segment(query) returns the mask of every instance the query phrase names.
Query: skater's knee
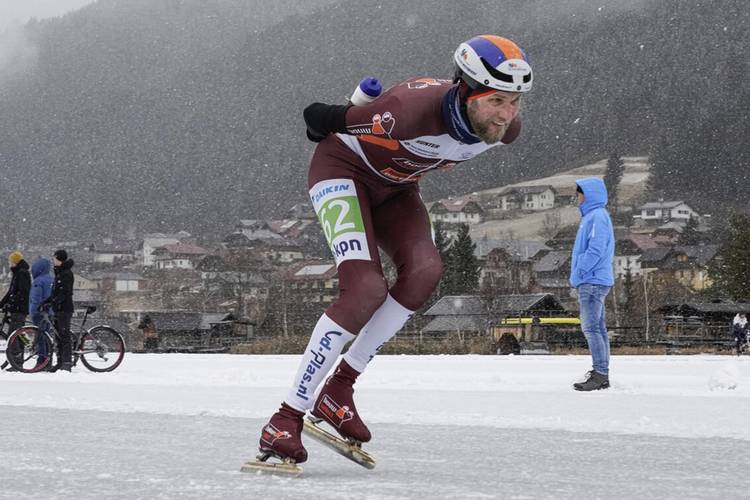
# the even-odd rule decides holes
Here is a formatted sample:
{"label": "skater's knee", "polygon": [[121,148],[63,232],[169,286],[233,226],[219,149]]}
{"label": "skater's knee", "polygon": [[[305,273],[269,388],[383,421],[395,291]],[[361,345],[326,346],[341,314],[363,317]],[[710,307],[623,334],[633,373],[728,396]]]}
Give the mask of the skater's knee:
{"label": "skater's knee", "polygon": [[429,298],[441,280],[443,272],[443,264],[437,251],[432,247],[415,253],[413,258],[407,261],[400,267],[397,282],[393,289],[392,294],[396,300],[408,309],[415,310],[422,306]]}
{"label": "skater's knee", "polygon": [[347,294],[353,300],[357,301],[363,309],[369,311],[369,318],[385,300],[388,293],[388,286],[386,281],[382,274],[374,272],[361,274],[356,283],[349,287]]}
{"label": "skater's knee", "polygon": [[[421,277],[421,279],[425,284],[425,288],[430,290],[429,291],[428,295],[432,293],[439,283],[443,274],[443,264],[439,254],[436,252],[421,260],[413,274]],[[426,300],[429,297],[425,297]]]}
{"label": "skater's knee", "polygon": [[341,288],[339,298],[331,308],[336,320],[350,331],[356,334],[364,325],[385,300],[388,293],[387,283],[383,275],[375,271],[359,273],[355,279],[347,280],[347,285]]}

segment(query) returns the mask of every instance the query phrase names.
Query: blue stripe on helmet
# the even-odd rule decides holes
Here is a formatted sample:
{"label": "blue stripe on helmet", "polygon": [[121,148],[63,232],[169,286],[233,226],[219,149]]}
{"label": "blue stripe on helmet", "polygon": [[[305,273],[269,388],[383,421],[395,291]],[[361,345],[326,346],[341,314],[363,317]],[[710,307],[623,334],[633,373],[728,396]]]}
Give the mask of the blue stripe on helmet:
{"label": "blue stripe on helmet", "polygon": [[[491,66],[496,68],[498,66],[504,61],[508,59],[507,55],[498,47],[493,43],[485,38],[481,37],[475,37],[467,42],[476,52],[481,57],[487,61]],[[518,47],[519,51],[522,53],[524,61],[528,62],[528,58],[525,51],[522,48]]]}
{"label": "blue stripe on helmet", "polygon": [[487,61],[492,67],[496,67],[508,58],[504,54],[495,44],[481,37],[475,37],[467,42],[475,51],[478,55]]}

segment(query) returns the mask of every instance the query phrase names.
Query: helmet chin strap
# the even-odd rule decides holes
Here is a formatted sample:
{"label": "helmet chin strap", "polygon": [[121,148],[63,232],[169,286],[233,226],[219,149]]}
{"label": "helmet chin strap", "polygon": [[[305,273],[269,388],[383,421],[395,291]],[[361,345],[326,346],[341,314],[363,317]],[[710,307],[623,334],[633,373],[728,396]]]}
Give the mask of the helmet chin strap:
{"label": "helmet chin strap", "polygon": [[458,81],[458,93],[459,101],[462,107],[464,107],[469,97],[473,90],[464,80],[459,78]]}

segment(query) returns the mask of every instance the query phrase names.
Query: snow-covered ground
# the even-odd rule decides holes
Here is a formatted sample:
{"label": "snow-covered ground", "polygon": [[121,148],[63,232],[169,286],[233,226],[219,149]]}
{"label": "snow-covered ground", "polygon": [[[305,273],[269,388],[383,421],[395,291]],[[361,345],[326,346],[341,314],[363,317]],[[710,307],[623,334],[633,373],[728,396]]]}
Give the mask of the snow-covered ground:
{"label": "snow-covered ground", "polygon": [[7,459],[0,461],[1,498],[12,498],[262,498],[628,498],[750,498],[750,359],[725,356],[619,356],[612,358],[611,390],[594,393],[576,393],[570,386],[589,367],[587,356],[378,356],[357,383],[357,407],[373,430],[374,440],[367,447],[379,461],[375,471],[365,470],[307,440],[310,457],[303,476],[295,479],[239,473],[241,462],[254,457],[260,426],[277,407],[290,385],[298,357],[292,356],[170,355],[127,355],[123,365],[111,374],[93,374],[78,366],[73,373],[24,374],[0,372],[0,417],[7,424],[3,439]]}

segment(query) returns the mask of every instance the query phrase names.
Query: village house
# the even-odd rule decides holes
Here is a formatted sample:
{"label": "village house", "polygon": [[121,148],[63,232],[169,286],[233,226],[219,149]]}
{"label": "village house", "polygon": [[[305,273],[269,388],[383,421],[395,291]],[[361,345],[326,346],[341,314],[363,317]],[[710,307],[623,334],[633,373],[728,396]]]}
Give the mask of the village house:
{"label": "village house", "polygon": [[497,342],[498,354],[520,353],[522,343],[546,341],[541,325],[542,321],[554,323],[553,328],[558,326],[554,319],[571,323],[563,328],[567,331],[576,323],[570,319],[571,315],[559,301],[551,294],[512,294],[489,297],[483,297],[476,295],[444,296],[425,312],[424,316],[432,320],[422,328],[423,335],[442,336],[449,337],[454,335],[462,341],[466,336],[489,335]]}
{"label": "village house", "polygon": [[160,350],[189,352],[196,351],[227,350],[230,346],[246,340],[247,335],[244,331],[240,334],[233,328],[234,316],[226,312],[214,313],[177,310],[159,311],[138,310],[140,311],[123,311],[122,319],[132,325],[136,324],[141,325],[143,318],[148,317],[158,336]]}
{"label": "village house", "polygon": [[99,277],[99,273],[89,274],[78,273],[74,273],[74,291],[79,290],[97,290],[101,288],[101,280]]}
{"label": "village house", "polygon": [[177,269],[190,270],[195,269],[197,262],[207,255],[209,251],[197,245],[189,243],[183,243],[179,243],[169,244],[156,248],[152,253],[155,269],[160,270]]}
{"label": "village house", "polygon": [[691,218],[698,218],[699,214],[692,209],[683,201],[660,201],[647,203],[638,207],[640,213],[633,216],[649,223],[657,223],[661,224],[671,221],[679,221],[686,222]]}
{"label": "village house", "polygon": [[641,257],[641,267],[643,273],[655,273],[675,278],[681,284],[694,290],[702,290],[709,287],[712,282],[708,276],[707,267],[719,251],[719,245],[692,245],[689,246],[660,247],[644,251]]}
{"label": "village house", "polygon": [[675,221],[671,221],[660,225],[653,230],[652,235],[655,239],[672,244],[676,243],[684,230],[685,224],[684,222]]}
{"label": "village house", "polygon": [[[317,219],[286,219],[278,221],[269,221],[269,228],[283,237],[285,241],[292,243],[292,245],[288,245],[288,251],[299,252],[299,255],[289,255],[285,257],[278,257],[285,262],[289,262],[303,258],[327,258],[330,254],[330,250],[325,239],[323,232]],[[272,242],[277,240],[268,240]]]}
{"label": "village house", "polygon": [[546,241],[545,244],[549,247],[556,250],[566,250],[571,251],[574,245],[578,229],[578,224],[573,225],[568,225],[559,229],[552,238]]}
{"label": "village house", "polygon": [[299,203],[292,206],[286,213],[286,217],[289,219],[293,219],[312,220],[317,221],[317,217],[315,213],[311,204],[305,203]]}
{"label": "village house", "polygon": [[443,296],[422,315],[430,319],[429,323],[422,328],[422,334],[449,337],[455,334],[461,340],[467,335],[481,335],[487,333],[490,317],[486,302],[480,295],[462,295],[458,296]]}
{"label": "village house", "polygon": [[136,243],[125,241],[116,242],[109,238],[105,238],[103,242],[90,245],[89,249],[93,255],[93,264],[127,264],[136,261]]}
{"label": "village house", "polygon": [[489,308],[493,318],[490,325],[492,337],[498,341],[498,354],[520,354],[524,348],[536,350],[534,346],[547,350],[549,342],[567,344],[572,342],[580,344],[583,339],[579,326],[579,322],[552,293],[537,293],[535,294],[517,294],[496,296],[492,298]]}
{"label": "village house", "polygon": [[616,242],[615,246],[614,269],[615,279],[623,279],[629,270],[632,277],[641,276],[641,265],[640,261],[642,250],[634,241],[629,238],[624,238]]}
{"label": "village house", "polygon": [[74,277],[73,298],[75,311],[77,315],[83,312],[87,306],[94,306],[101,310],[104,303],[99,281],[90,277],[79,273],[75,273]]}
{"label": "village house", "polygon": [[155,262],[155,257],[153,253],[155,249],[168,245],[176,244],[189,239],[191,235],[183,230],[178,233],[173,235],[159,233],[145,234],[143,240],[136,252],[136,258],[140,260],[143,267],[152,267]]}
{"label": "village house", "polygon": [[307,238],[313,236],[317,236],[321,231],[320,227],[316,219],[284,219],[282,220],[274,220],[268,221],[267,226],[270,230],[283,237],[289,239]]}
{"label": "village house", "polygon": [[[247,242],[250,242],[258,240],[281,239],[281,235],[271,229],[268,222],[262,220],[252,219],[240,219],[235,226],[235,230],[233,234],[228,236],[228,238],[235,235],[240,234],[245,237]],[[238,239],[237,242],[243,241]]]}
{"label": "village house", "polygon": [[285,275],[283,279],[291,304],[302,303],[321,303],[325,304],[332,303],[338,296],[338,286],[337,269],[334,262],[312,262],[308,263],[300,263],[290,269]]}
{"label": "village house", "polygon": [[708,274],[707,267],[717,254],[719,249],[719,245],[693,245],[689,246],[675,246],[670,253],[665,261],[661,270],[663,272],[672,272],[675,278],[684,285],[694,290],[703,290],[711,286],[712,282]]}
{"label": "village house", "polygon": [[640,261],[642,274],[646,274],[654,272],[658,272],[661,267],[663,267],[667,256],[671,251],[671,247],[661,246],[652,248],[644,250],[641,254]]}
{"label": "village house", "polygon": [[571,286],[569,281],[571,266],[571,252],[569,248],[565,250],[555,250],[547,253],[534,263],[532,268],[534,280],[533,291],[544,294],[552,294],[559,297],[567,303],[573,303]]}
{"label": "village house", "polygon": [[530,291],[532,280],[532,261],[524,260],[508,253],[504,248],[495,248],[488,253],[480,268],[480,290],[484,293],[525,293]]}
{"label": "village house", "polygon": [[534,211],[552,209],[555,205],[556,191],[554,187],[541,185],[542,186],[523,186],[513,187],[496,195],[496,201],[492,204],[505,211],[514,210],[532,210]]}
{"label": "village house", "polygon": [[254,247],[259,254],[267,258],[269,262],[278,265],[289,264],[304,259],[305,255],[301,245],[297,239],[287,238],[276,240],[266,240],[258,242]]}
{"label": "village house", "polygon": [[642,250],[658,247],[671,246],[675,244],[675,236],[666,232],[657,232],[658,226],[645,226],[641,225],[628,228],[627,237]]}
{"label": "village house", "polygon": [[502,248],[510,255],[519,260],[525,260],[536,261],[552,249],[544,243],[534,240],[502,240],[498,239],[480,238],[475,243],[475,255],[480,261],[484,260],[489,252],[497,248]]}
{"label": "village house", "polygon": [[322,311],[338,297],[338,285],[337,270],[335,262],[319,260],[313,261],[299,262],[284,270],[277,273],[271,284],[269,302],[273,305],[269,310],[261,329],[262,335],[308,335],[318,320]]}
{"label": "village house", "polygon": [[458,199],[444,200],[433,203],[429,210],[430,219],[433,223],[439,221],[448,224],[478,224],[484,221],[485,212],[478,202],[470,198],[460,198]]}
{"label": "village house", "polygon": [[91,274],[90,280],[97,282],[97,288],[103,292],[142,292],[148,289],[147,285],[148,280],[138,274],[131,272],[99,272]]}
{"label": "village house", "polygon": [[210,295],[219,297],[221,301],[218,305],[224,310],[228,309],[237,310],[239,302],[243,302],[243,308],[250,302],[265,302],[268,296],[269,283],[263,276],[254,269],[233,269],[218,255],[209,255],[200,261],[196,268],[200,273],[201,277],[202,289]]}
{"label": "village house", "polygon": [[740,303],[729,301],[715,300],[708,302],[676,302],[664,305],[657,310],[656,322],[660,327],[658,333],[664,340],[671,340],[696,343],[709,342],[727,345],[729,340],[728,327],[737,313],[750,311],[750,303]]}
{"label": "village house", "polygon": [[485,293],[525,293],[531,290],[532,279],[532,265],[534,261],[550,250],[548,246],[536,241],[482,239],[476,242],[475,255],[480,262],[480,289]]}

